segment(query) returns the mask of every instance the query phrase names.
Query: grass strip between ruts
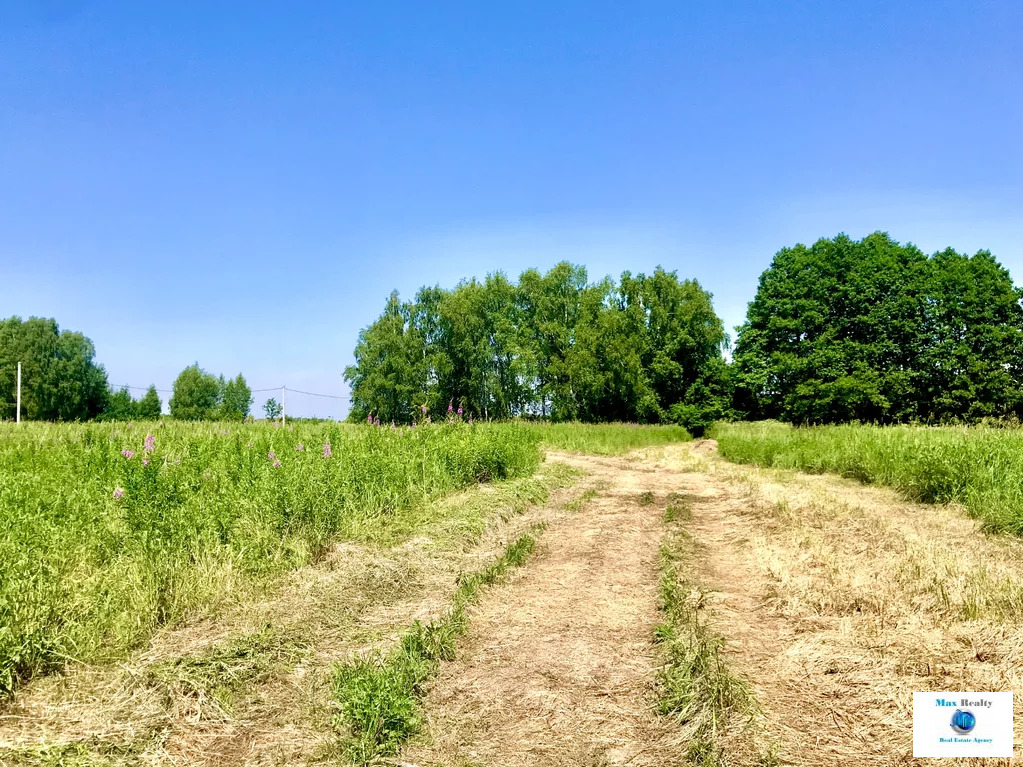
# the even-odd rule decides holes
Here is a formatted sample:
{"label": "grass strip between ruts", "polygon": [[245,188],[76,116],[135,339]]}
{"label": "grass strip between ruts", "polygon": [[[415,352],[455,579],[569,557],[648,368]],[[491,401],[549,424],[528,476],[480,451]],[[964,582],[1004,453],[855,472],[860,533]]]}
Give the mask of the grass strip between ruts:
{"label": "grass strip between ruts", "polygon": [[656,629],[655,640],[660,646],[664,663],[657,671],[657,712],[678,722],[687,737],[686,764],[702,767],[721,767],[732,763],[736,750],[743,752],[743,762],[767,766],[778,764],[772,748],[759,752],[754,742],[753,726],[760,712],[753,690],[746,680],[731,670],[722,655],[725,640],[712,630],[700,613],[705,605],[705,594],[685,575],[691,568],[695,545],[682,525],[691,519],[691,501],[678,493],[669,498],[664,517],[668,527],[660,550],[660,606],[664,619]]}

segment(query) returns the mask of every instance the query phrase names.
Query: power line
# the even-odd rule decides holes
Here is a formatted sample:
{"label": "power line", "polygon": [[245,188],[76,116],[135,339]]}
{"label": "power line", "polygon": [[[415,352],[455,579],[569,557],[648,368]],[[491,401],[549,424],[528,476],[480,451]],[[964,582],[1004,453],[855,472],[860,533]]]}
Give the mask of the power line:
{"label": "power line", "polygon": [[[272,387],[257,389],[250,389],[250,393],[254,394],[257,393],[285,390],[289,392],[325,398],[344,400],[346,397],[338,395],[334,395],[302,391],[282,386],[280,387]],[[111,388],[125,388],[133,390],[148,391],[150,387],[144,386],[137,386],[125,384],[114,384]],[[164,393],[173,393],[173,390],[163,389],[153,387],[156,391]]]}
{"label": "power line", "polygon": [[285,387],[281,387],[286,389],[287,391],[295,393],[299,393],[311,396],[315,396],[324,398],[339,399],[346,399],[346,397],[335,395],[324,394],[307,392],[299,390],[292,389]]}

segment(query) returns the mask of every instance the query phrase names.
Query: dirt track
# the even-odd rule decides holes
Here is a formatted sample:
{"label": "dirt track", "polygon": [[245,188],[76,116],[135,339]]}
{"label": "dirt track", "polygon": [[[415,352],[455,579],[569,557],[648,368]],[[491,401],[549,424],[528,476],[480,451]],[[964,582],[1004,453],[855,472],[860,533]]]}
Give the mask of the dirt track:
{"label": "dirt track", "polygon": [[655,561],[666,495],[675,490],[693,497],[691,533],[698,547],[694,578],[712,592],[707,613],[712,627],[725,638],[728,663],[751,682],[765,714],[759,725],[763,741],[775,744],[779,763],[803,765],[891,765],[916,763],[911,754],[911,693],[915,690],[1018,690],[1023,644],[1023,541],[985,535],[958,509],[906,503],[897,494],[837,478],[765,471],[728,464],[709,442],[655,450],[626,458],[550,455],[587,471],[604,488],[588,506],[551,526],[538,560],[505,585],[489,594],[474,615],[470,636],[456,661],[447,665],[428,698],[431,738],[407,752],[412,765],[647,765],[681,763],[685,748],[668,726],[651,717],[651,680],[656,661],[650,639],[657,621]]}
{"label": "dirt track", "polygon": [[458,659],[446,665],[427,702],[434,741],[429,745],[410,749],[405,760],[414,764],[555,765],[663,765],[673,763],[678,751],[670,728],[652,712],[651,683],[656,661],[651,640],[657,620],[658,549],[662,533],[662,516],[668,493],[676,489],[680,476],[620,460],[552,454],[548,457],[587,471],[599,494],[579,510],[557,519],[543,537],[539,557],[507,584],[491,591],[473,615],[469,638],[460,649]]}

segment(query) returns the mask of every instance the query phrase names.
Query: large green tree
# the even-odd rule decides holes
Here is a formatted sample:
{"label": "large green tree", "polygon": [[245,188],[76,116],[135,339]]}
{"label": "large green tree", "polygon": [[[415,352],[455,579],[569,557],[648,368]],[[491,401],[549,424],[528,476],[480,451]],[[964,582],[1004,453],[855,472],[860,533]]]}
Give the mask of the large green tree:
{"label": "large green tree", "polygon": [[220,410],[220,417],[227,420],[244,420],[249,414],[252,402],[251,390],[242,374],[240,372],[234,379],[226,380],[221,379]]}
{"label": "large green tree", "polygon": [[172,395],[169,401],[170,414],[173,418],[183,420],[208,420],[217,418],[221,395],[221,387],[217,377],[201,369],[197,362],[183,370],[174,382]]}
{"label": "large green tree", "polygon": [[543,275],[533,268],[521,274],[519,285],[519,299],[522,309],[520,330],[527,364],[531,366],[535,380],[533,405],[539,416],[570,420],[579,417],[569,360],[580,318],[582,294],[587,285],[587,273],[584,267],[562,262]]}
{"label": "large green tree", "polygon": [[844,235],[778,251],[770,268],[763,274],[736,343],[734,374],[737,408],[750,417],[771,417],[802,423],[851,421],[899,422],[914,419],[946,419],[1008,414],[1019,403],[1020,295],[1000,266],[986,252],[970,258],[948,250],[929,259],[917,247],[896,243],[887,234],[875,233],[857,242]]}
{"label": "large green tree", "polygon": [[15,418],[17,363],[22,362],[22,417],[30,420],[75,421],[94,418],[103,411],[108,395],[108,384],[104,368],[94,362],[95,349],[90,340],[80,333],[60,330],[56,320],[33,317],[23,321],[19,316],[0,321],[0,418]]}
{"label": "large green tree", "polygon": [[936,421],[963,419],[970,421],[985,417],[999,417],[1019,412],[1023,398],[1023,291],[1015,287],[1008,272],[985,250],[971,257],[946,248],[931,259],[923,306],[924,326],[920,371],[916,381],[921,416]]}
{"label": "large green tree", "polygon": [[151,385],[141,399],[137,403],[138,418],[146,420],[155,420],[160,418],[162,411],[162,403],[155,385]]}
{"label": "large green tree", "polygon": [[727,370],[721,353],[729,342],[722,322],[713,309],[712,296],[693,280],[678,281],[677,274],[658,268],[649,276],[641,274],[634,278],[628,272],[622,276],[621,292],[629,310],[636,313],[636,322],[642,324],[641,364],[646,373],[650,390],[645,408],[640,398],[638,417],[645,421],[664,420],[683,423],[694,432],[700,433],[714,421],[730,415],[730,397]]}
{"label": "large green tree", "polygon": [[138,416],[138,408],[127,387],[122,388],[109,394],[106,406],[99,418],[105,421],[130,421]]}
{"label": "large green tree", "polygon": [[356,420],[364,420],[371,414],[384,422],[407,423],[413,418],[417,400],[425,398],[427,375],[422,333],[411,321],[414,308],[401,302],[396,291],[391,293],[381,317],[360,333],[355,352],[355,364],[346,369],[344,375],[351,388],[352,407],[350,417]]}

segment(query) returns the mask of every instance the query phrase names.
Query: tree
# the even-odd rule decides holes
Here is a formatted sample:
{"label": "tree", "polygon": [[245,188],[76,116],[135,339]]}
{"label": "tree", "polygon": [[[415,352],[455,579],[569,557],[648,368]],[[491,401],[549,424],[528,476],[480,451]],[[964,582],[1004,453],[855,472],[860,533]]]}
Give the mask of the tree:
{"label": "tree", "polygon": [[737,408],[750,417],[778,418],[802,423],[860,421],[897,422],[913,419],[950,420],[1006,415],[1019,409],[1023,346],[1023,314],[1020,291],[1013,286],[1007,272],[985,251],[969,258],[948,250],[928,258],[915,246],[896,243],[887,234],[876,233],[856,242],[844,235],[778,251],[770,268],[764,272],[736,344],[734,379]]}
{"label": "tree", "polygon": [[931,260],[923,307],[924,334],[921,371],[917,379],[921,416],[935,421],[966,420],[1019,414],[1023,397],[1023,322],[1022,291],[1014,286],[1008,271],[1000,265],[988,251],[981,251],[972,257],[947,249],[934,255]]}
{"label": "tree", "polygon": [[274,398],[270,398],[263,404],[263,410],[267,419],[273,421],[280,417],[282,413],[282,406]]}
{"label": "tree", "polygon": [[17,364],[22,362],[22,417],[32,420],[75,421],[95,418],[104,410],[109,393],[105,369],[95,363],[95,349],[90,340],[80,333],[60,330],[56,320],[32,317],[24,321],[15,316],[0,322],[0,417],[13,419],[15,415]]}
{"label": "tree", "polygon": [[580,315],[580,300],[587,283],[587,273],[584,267],[561,262],[542,277],[535,269],[528,270],[521,275],[519,283],[523,362],[531,370],[535,383],[533,390],[533,405],[541,416],[551,416],[558,420],[571,420],[577,417],[576,405],[567,359],[574,343]]}
{"label": "tree", "polygon": [[173,392],[169,402],[170,413],[172,418],[183,420],[206,420],[216,418],[221,392],[221,388],[217,378],[203,370],[195,363],[182,371],[173,384]]}
{"label": "tree", "polygon": [[221,417],[228,420],[244,420],[248,415],[251,407],[252,399],[251,390],[240,372],[235,378],[227,381],[222,384],[220,411]]}
{"label": "tree", "polygon": [[141,399],[137,403],[138,418],[146,420],[155,420],[159,419],[162,413],[162,403],[156,389],[155,385],[151,385]]}
{"label": "tree", "polygon": [[418,409],[416,400],[423,396],[427,377],[424,361],[426,357],[422,335],[411,321],[412,306],[401,303],[396,291],[389,296],[383,315],[360,333],[354,355],[356,362],[345,370],[344,379],[350,383],[352,403],[350,418],[357,421],[363,420],[372,413],[384,421],[409,422]]}
{"label": "tree", "polygon": [[127,387],[122,387],[119,391],[109,393],[106,406],[99,418],[105,421],[129,421],[136,418],[138,413],[137,404],[132,397]]}

